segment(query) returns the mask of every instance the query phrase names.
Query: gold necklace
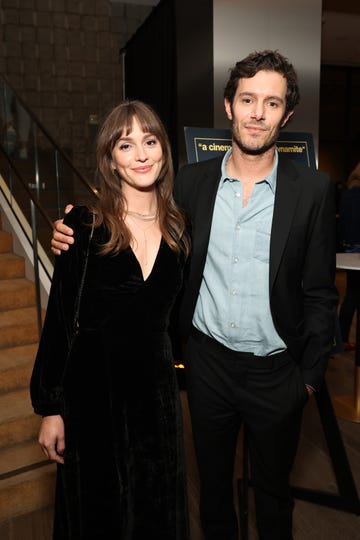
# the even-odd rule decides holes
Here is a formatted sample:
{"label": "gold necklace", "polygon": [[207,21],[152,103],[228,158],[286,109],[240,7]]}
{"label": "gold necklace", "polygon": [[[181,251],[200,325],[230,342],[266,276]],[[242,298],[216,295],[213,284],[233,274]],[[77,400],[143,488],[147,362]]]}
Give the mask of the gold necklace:
{"label": "gold necklace", "polygon": [[[143,219],[145,215],[139,214],[134,216],[133,213],[128,211],[127,214],[133,221],[133,225],[142,233],[144,248],[144,255],[145,255],[144,259],[145,269],[148,265],[148,248],[147,237],[146,233],[154,226],[157,219],[157,214],[156,214],[150,218],[146,215],[147,219]],[[138,219],[145,221],[153,221],[144,228],[137,223],[134,218]],[[137,250],[134,245],[134,254]],[[139,218],[139,215],[143,217]],[[135,240],[137,239],[133,237]]]}
{"label": "gold necklace", "polygon": [[158,218],[158,214],[157,210],[154,214],[143,214],[133,211],[127,210],[126,214],[142,221],[152,221]]}

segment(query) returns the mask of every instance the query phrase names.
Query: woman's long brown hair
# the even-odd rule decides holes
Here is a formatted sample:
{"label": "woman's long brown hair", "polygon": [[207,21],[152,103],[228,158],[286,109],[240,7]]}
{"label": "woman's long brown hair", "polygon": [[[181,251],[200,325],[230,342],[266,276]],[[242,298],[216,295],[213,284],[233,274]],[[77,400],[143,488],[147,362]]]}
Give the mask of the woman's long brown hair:
{"label": "woman's long brown hair", "polygon": [[190,242],[183,214],[177,207],[173,198],[173,186],[174,176],[170,145],[166,131],[161,121],[153,109],[145,103],[138,101],[125,101],[113,109],[106,118],[100,130],[97,141],[97,170],[99,185],[99,199],[94,209],[95,213],[95,226],[105,225],[110,235],[109,239],[101,248],[100,253],[104,255],[109,253],[116,254],[130,246],[131,234],[124,221],[126,213],[126,201],[122,192],[121,179],[117,172],[113,172],[112,161],[112,152],[117,142],[121,136],[127,136],[131,131],[135,117],[144,133],[149,133],[157,138],[163,151],[163,162],[159,177],[156,182],[157,204],[160,229],[165,242],[177,253],[183,253],[187,256],[190,250]]}

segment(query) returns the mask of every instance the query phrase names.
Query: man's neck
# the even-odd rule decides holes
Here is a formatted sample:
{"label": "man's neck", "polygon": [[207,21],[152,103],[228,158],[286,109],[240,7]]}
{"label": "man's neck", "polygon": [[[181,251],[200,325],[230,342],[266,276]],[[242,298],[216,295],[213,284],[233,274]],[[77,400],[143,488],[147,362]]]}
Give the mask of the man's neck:
{"label": "man's neck", "polygon": [[262,154],[256,155],[252,155],[245,153],[233,144],[232,148],[232,152],[226,165],[227,173],[232,177],[240,180],[246,183],[254,183],[266,178],[271,171],[274,165],[275,155],[275,146],[271,148]]}

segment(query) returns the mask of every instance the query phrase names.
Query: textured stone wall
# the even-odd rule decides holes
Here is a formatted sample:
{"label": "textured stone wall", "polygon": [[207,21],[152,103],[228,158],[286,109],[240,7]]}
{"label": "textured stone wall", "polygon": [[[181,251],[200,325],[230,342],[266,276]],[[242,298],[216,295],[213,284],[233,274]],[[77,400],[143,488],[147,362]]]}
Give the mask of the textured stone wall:
{"label": "textured stone wall", "polygon": [[100,118],[122,98],[122,78],[121,73],[120,50],[151,11],[149,6],[114,3],[108,0],[0,0],[0,71],[7,76],[15,89],[62,148],[70,149],[76,165],[86,172],[93,164],[93,141],[96,129],[90,120],[92,114]]}

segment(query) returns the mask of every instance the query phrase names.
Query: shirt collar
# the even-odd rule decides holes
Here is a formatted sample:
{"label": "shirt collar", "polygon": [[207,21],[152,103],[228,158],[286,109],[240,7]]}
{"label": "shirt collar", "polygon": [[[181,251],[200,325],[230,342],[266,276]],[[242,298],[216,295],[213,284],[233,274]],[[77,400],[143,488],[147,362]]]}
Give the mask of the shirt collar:
{"label": "shirt collar", "polygon": [[[262,180],[266,181],[269,185],[273,193],[275,193],[276,186],[276,182],[278,163],[278,152],[275,147],[275,156],[273,168],[267,177]],[[233,181],[238,179],[231,177],[227,174],[226,168],[227,162],[232,152],[231,147],[225,154],[222,161],[221,168],[221,177],[219,187],[220,190],[226,181]]]}

